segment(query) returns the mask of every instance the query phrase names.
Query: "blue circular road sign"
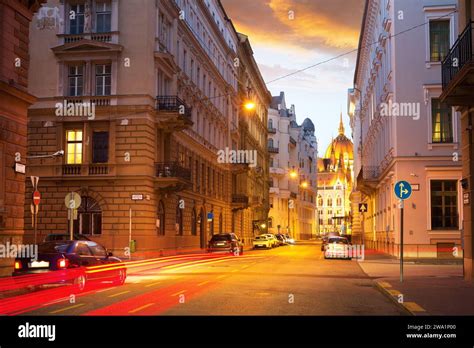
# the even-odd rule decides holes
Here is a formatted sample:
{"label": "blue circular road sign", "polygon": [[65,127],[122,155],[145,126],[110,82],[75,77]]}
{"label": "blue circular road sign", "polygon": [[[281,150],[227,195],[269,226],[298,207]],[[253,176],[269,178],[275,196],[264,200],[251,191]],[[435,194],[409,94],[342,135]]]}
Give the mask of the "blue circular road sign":
{"label": "blue circular road sign", "polygon": [[408,199],[411,196],[412,192],[412,188],[410,184],[408,182],[404,181],[399,181],[394,185],[394,190],[395,194],[399,199],[404,200]]}

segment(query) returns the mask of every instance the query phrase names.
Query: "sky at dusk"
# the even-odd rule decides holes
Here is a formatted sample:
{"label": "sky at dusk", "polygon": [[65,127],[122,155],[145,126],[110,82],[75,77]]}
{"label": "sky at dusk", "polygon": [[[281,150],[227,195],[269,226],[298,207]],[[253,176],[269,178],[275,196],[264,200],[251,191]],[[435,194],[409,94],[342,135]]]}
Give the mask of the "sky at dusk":
{"label": "sky at dusk", "polygon": [[[221,0],[228,15],[232,20],[237,31],[248,35],[257,63],[266,82],[326,60],[357,48],[364,3],[364,0]],[[347,111],[347,89],[352,87],[356,58],[356,51],[348,55],[280,80],[266,84],[272,95],[278,95],[281,90],[285,92],[287,105],[295,104],[298,124],[307,117],[311,118],[315,125],[320,155],[324,152],[332,137],[337,135],[339,116],[342,110],[347,136],[351,136]]]}

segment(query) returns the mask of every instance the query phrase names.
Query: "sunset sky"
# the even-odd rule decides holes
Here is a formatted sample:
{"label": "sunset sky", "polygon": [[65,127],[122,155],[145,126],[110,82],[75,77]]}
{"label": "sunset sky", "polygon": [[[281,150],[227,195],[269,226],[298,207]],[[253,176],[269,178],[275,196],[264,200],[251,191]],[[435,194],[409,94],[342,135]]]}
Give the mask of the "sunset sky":
{"label": "sunset sky", "polygon": [[[364,0],[221,0],[223,5],[238,31],[249,36],[256,60],[266,82],[295,71],[318,63],[357,48],[359,34],[363,11]],[[352,85],[356,56],[356,52],[286,78],[267,84],[272,95],[278,95],[281,90],[285,92],[288,105],[295,104],[298,124],[308,117],[312,119],[315,125],[320,155],[324,152],[332,137],[337,135],[340,111],[342,111],[346,128],[346,136],[351,136],[347,111],[347,91]]]}

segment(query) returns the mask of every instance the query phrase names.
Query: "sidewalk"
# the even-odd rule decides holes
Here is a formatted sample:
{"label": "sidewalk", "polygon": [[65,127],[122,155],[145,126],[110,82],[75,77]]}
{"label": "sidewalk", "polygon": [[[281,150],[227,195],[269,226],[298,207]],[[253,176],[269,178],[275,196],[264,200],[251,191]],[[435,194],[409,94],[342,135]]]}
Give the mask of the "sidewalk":
{"label": "sidewalk", "polygon": [[378,252],[374,253],[368,252],[369,257],[358,263],[362,270],[373,279],[378,289],[396,304],[412,315],[474,315],[474,284],[464,281],[462,271],[462,265],[452,264],[423,264],[410,261],[404,263],[404,281],[400,284],[400,269],[399,260],[390,255]]}

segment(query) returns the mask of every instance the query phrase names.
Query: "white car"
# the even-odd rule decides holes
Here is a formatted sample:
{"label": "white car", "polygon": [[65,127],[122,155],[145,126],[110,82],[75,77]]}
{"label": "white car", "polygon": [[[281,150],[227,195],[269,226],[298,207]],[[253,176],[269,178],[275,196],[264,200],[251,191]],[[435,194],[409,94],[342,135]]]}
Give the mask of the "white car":
{"label": "white car", "polygon": [[269,237],[272,242],[272,247],[276,247],[280,245],[280,242],[279,241],[274,234],[264,234]]}
{"label": "white car", "polygon": [[266,235],[259,235],[261,236],[256,236],[253,241],[253,247],[254,249],[261,248],[265,248],[269,249],[273,247],[273,240]]}
{"label": "white car", "polygon": [[291,237],[287,234],[284,235],[288,244],[290,244],[294,245],[295,243],[295,242],[294,238]]}
{"label": "white car", "polygon": [[326,245],[325,244],[324,256],[325,259],[334,258],[351,259],[351,255],[350,248],[351,246],[347,239],[343,237],[330,237]]}

